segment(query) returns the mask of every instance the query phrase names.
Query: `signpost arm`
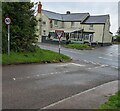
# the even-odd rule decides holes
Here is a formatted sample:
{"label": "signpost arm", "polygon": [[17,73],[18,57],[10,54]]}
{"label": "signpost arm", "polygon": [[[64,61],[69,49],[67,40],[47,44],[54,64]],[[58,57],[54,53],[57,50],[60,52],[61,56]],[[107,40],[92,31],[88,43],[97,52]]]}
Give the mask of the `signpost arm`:
{"label": "signpost arm", "polygon": [[10,55],[10,25],[8,25],[8,55]]}

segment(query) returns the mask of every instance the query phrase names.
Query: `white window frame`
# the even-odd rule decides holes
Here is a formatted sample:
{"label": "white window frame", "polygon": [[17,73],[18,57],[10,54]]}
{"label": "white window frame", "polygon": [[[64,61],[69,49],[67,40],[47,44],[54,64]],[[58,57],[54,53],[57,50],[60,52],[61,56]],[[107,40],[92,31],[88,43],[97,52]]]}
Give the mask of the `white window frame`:
{"label": "white window frame", "polygon": [[43,25],[46,25],[46,21],[43,21]]}
{"label": "white window frame", "polygon": [[74,27],[75,26],[75,22],[71,22],[71,27]]}
{"label": "white window frame", "polygon": [[54,25],[57,26],[58,26],[58,21],[56,20],[54,20]]}
{"label": "white window frame", "polygon": [[93,30],[93,24],[90,24],[89,30]]}

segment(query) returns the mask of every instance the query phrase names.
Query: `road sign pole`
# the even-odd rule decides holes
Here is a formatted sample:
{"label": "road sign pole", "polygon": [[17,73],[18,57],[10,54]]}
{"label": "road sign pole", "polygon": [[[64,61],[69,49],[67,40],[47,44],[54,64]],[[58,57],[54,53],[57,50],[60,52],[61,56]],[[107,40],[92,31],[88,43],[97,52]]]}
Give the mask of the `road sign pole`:
{"label": "road sign pole", "polygon": [[59,41],[59,55],[60,53],[60,49],[61,47],[60,40],[64,32],[63,30],[55,30],[56,35],[57,34]]}
{"label": "road sign pole", "polygon": [[8,25],[8,55],[10,55],[10,25]]}
{"label": "road sign pole", "polygon": [[60,53],[60,46],[61,48],[60,43],[60,38],[59,41],[59,55]]}
{"label": "road sign pole", "polygon": [[10,27],[11,21],[10,17],[6,17],[4,21],[5,23],[8,27],[8,55],[10,55]]}

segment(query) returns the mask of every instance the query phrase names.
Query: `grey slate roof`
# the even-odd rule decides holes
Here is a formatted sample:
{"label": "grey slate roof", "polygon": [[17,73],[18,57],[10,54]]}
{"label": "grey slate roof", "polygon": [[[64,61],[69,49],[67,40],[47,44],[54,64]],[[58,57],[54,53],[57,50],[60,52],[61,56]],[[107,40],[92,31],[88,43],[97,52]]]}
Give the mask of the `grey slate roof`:
{"label": "grey slate roof", "polygon": [[42,10],[43,13],[50,19],[64,21],[82,21],[88,17],[89,15],[89,13],[77,13],[65,14],[61,14],[49,11],[45,10]]}
{"label": "grey slate roof", "polygon": [[42,14],[43,12],[49,19],[60,20],[62,21],[62,17],[61,14],[49,11],[45,10],[42,10]]}
{"label": "grey slate roof", "polygon": [[89,15],[89,13],[73,13],[69,14],[62,14],[63,20],[64,21],[82,21],[88,17]]}
{"label": "grey slate roof", "polygon": [[97,24],[98,23],[99,24],[107,22],[106,21],[109,17],[109,15],[102,15],[98,16],[89,16],[88,19],[83,22],[84,25],[84,23],[87,24]]}

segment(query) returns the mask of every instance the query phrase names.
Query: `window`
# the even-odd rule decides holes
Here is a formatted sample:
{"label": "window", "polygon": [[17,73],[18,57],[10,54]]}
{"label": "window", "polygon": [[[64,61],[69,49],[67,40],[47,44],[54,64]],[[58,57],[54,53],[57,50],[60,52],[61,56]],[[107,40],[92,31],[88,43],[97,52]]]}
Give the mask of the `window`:
{"label": "window", "polygon": [[58,21],[56,19],[54,22],[55,27],[56,26],[58,25]]}
{"label": "window", "polygon": [[47,22],[43,21],[43,25],[46,25],[46,23]]}
{"label": "window", "polygon": [[89,40],[89,34],[85,34],[84,36],[84,40]]}
{"label": "window", "polygon": [[93,24],[90,24],[90,28],[88,29],[93,30]]}
{"label": "window", "polygon": [[74,27],[74,22],[71,22],[71,27]]}
{"label": "window", "polygon": [[46,30],[43,30],[43,34],[46,35]]}

